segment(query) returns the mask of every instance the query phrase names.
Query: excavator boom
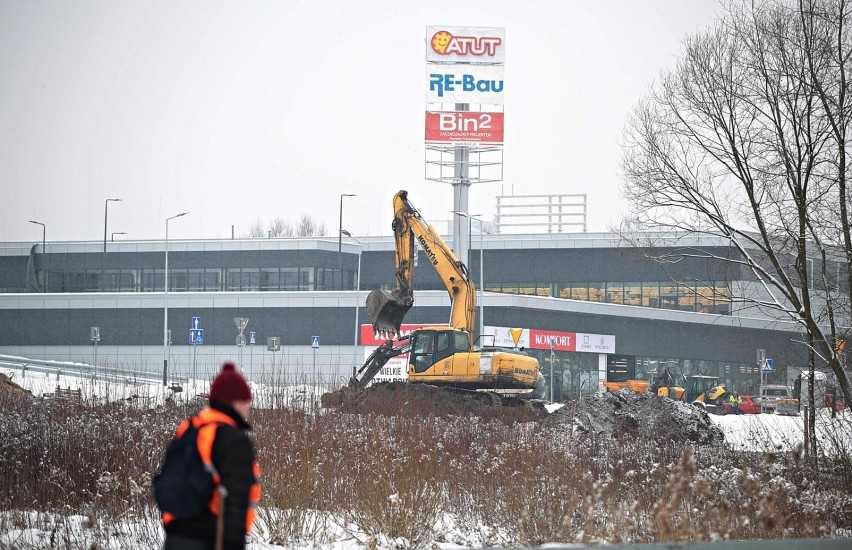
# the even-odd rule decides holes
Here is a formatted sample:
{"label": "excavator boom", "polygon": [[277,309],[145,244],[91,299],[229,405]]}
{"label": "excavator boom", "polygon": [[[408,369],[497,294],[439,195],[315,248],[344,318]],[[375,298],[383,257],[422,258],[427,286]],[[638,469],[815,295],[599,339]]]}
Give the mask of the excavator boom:
{"label": "excavator boom", "polygon": [[368,295],[366,304],[374,329],[381,333],[398,334],[404,317],[413,304],[415,239],[440,277],[448,292],[452,303],[449,326],[467,331],[472,346],[476,311],[475,296],[475,287],[470,278],[466,267],[443,240],[434,228],[427,223],[409,201],[407,191],[401,190],[393,197],[394,217],[392,224],[395,239],[396,261],[396,286],[392,291],[374,290]]}

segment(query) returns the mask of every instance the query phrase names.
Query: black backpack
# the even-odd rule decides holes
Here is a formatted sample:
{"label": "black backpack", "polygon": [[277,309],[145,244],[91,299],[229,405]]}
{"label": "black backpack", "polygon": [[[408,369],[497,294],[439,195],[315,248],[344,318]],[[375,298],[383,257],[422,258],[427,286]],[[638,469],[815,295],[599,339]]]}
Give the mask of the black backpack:
{"label": "black backpack", "polygon": [[175,519],[198,516],[205,510],[212,496],[214,481],[211,473],[207,471],[197,448],[198,430],[190,418],[188,427],[180,437],[173,438],[167,449],[161,471],[153,480],[153,485],[155,500],[161,512],[170,514]]}

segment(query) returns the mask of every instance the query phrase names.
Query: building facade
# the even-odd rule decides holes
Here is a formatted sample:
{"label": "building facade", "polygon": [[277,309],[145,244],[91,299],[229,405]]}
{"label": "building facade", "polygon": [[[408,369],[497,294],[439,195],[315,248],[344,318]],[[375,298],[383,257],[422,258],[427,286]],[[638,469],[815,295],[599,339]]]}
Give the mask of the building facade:
{"label": "building facade", "polygon": [[[395,261],[392,238],[365,237],[342,245],[330,238],[169,241],[169,293],[164,293],[165,242],[135,241],[116,243],[86,242],[48,243],[45,250],[30,243],[0,243],[0,354],[92,362],[91,327],[99,327],[98,361],[131,368],[160,369],[166,356],[177,374],[212,368],[223,358],[241,359],[248,373],[282,371],[342,380],[361,362],[373,343],[364,338],[367,313],[363,306],[368,290],[393,286]],[[530,346],[528,352],[538,357],[547,376],[553,371],[555,394],[598,390],[603,379],[649,378],[666,367],[677,374],[716,374],[739,392],[754,392],[759,380],[755,350],[762,349],[780,366],[803,366],[807,355],[794,324],[740,310],[731,293],[755,284],[725,261],[694,257],[668,265],[652,260],[669,246],[684,246],[684,239],[647,249],[628,245],[615,234],[488,235],[473,239],[469,264],[473,280],[479,285],[480,257],[484,268],[484,324],[490,327],[518,327],[576,338],[580,334],[605,336],[614,343],[598,352],[567,347],[551,351]],[[405,321],[416,325],[447,323],[450,301],[431,265],[421,256],[415,270],[416,302]],[[236,346],[234,317],[248,317],[247,337],[254,333],[254,345]],[[725,243],[694,240],[688,244],[722,257],[732,254]],[[189,345],[189,331],[196,316],[205,332],[203,345]],[[167,303],[172,345],[163,346],[164,307]],[[268,337],[280,338],[281,350],[273,357],[265,345]],[[783,367],[769,376],[787,382]],[[319,335],[319,349],[310,346]]]}

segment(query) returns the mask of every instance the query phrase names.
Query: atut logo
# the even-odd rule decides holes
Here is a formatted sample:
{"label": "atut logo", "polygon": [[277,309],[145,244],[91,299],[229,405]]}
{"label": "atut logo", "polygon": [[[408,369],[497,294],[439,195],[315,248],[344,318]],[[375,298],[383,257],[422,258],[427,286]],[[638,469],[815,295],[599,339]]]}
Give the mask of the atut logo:
{"label": "atut logo", "polygon": [[441,30],[434,34],[431,41],[431,47],[437,53],[443,55],[463,55],[488,56],[492,57],[495,56],[497,48],[502,42],[501,38],[493,37],[454,36],[449,32],[445,30]]}
{"label": "atut logo", "polygon": [[458,79],[455,74],[438,74],[432,73],[429,77],[430,92],[437,92],[437,97],[443,97],[445,92],[455,92],[459,91],[468,92],[488,92],[499,93],[503,91],[504,81],[492,79],[477,79],[473,74],[464,74]]}

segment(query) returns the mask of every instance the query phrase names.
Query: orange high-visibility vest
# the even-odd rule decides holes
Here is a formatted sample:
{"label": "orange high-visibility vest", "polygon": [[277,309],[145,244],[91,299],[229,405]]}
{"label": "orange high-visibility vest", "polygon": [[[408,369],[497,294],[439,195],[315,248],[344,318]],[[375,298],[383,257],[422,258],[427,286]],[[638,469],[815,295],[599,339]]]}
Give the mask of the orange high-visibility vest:
{"label": "orange high-visibility vest", "polygon": [[[208,509],[214,516],[219,513],[220,499],[215,487],[221,484],[221,478],[212,461],[212,450],[217,428],[222,425],[237,426],[236,421],[228,415],[220,411],[208,407],[200,411],[198,415],[190,419],[184,419],[175,432],[175,439],[180,439],[188,429],[190,420],[198,432],[196,446],[205,468],[211,475],[214,485],[214,489],[208,504]],[[252,467],[254,480],[249,493],[249,504],[246,516],[245,525],[246,533],[250,532],[256,517],[256,506],[260,499],[261,492],[259,483],[260,471],[258,464],[255,460]],[[163,524],[168,525],[175,518],[165,511],[162,515]]]}

